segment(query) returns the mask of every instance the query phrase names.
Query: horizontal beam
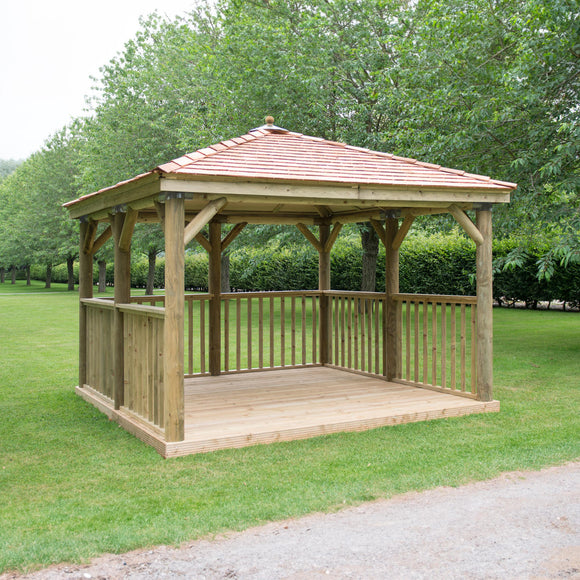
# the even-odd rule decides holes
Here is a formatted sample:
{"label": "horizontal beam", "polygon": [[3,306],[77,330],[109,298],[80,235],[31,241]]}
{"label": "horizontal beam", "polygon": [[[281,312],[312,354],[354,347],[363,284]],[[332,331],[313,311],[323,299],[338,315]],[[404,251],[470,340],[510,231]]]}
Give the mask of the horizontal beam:
{"label": "horizontal beam", "polygon": [[227,204],[227,200],[224,196],[209,202],[186,227],[184,231],[184,244],[187,245],[218,212]]}
{"label": "horizontal beam", "polygon": [[453,205],[449,207],[449,211],[451,214],[473,241],[478,245],[483,245],[484,239],[480,231],[463,210],[461,210],[458,206]]}

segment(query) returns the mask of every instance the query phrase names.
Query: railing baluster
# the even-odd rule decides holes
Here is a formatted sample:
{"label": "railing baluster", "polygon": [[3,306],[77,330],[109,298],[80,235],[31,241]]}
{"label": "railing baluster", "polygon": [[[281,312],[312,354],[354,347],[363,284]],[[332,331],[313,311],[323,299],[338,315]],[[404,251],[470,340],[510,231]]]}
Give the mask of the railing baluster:
{"label": "railing baluster", "polygon": [[465,362],[466,350],[466,308],[465,304],[461,304],[461,319],[460,338],[461,352],[460,356],[461,364],[461,391],[465,392],[466,386],[466,366]]}
{"label": "railing baluster", "polygon": [[374,312],[375,316],[374,320],[375,330],[375,374],[380,374],[380,329],[379,318],[380,300],[375,298],[374,303]]}
{"label": "railing baluster", "polygon": [[432,334],[431,338],[432,346],[432,377],[431,384],[436,386],[437,382],[437,320],[437,302],[434,301],[432,304]]}
{"label": "railing baluster", "polygon": [[301,330],[302,352],[302,365],[306,365],[307,358],[306,357],[306,297],[302,295],[301,302]]}
{"label": "railing baluster", "polygon": [[447,376],[446,369],[447,359],[446,355],[447,347],[447,324],[446,303],[443,302],[441,305],[441,386],[446,388]]}
{"label": "railing baluster", "polygon": [[451,338],[451,379],[450,388],[454,390],[456,387],[456,304],[452,302],[451,307],[451,326],[450,330]]}
{"label": "railing baluster", "polygon": [[270,342],[270,366],[272,369],[275,365],[275,353],[274,330],[274,298],[275,297],[271,296],[269,302],[269,320]]}
{"label": "railing baluster", "polygon": [[259,317],[259,368],[262,369],[264,365],[264,359],[263,355],[264,347],[264,337],[263,328],[264,324],[263,307],[263,298],[259,297],[258,301]]}
{"label": "railing baluster", "polygon": [[200,319],[200,372],[205,374],[206,370],[206,350],[205,327],[205,320],[206,300],[204,299],[199,301]]}
{"label": "railing baluster", "polygon": [[252,314],[252,299],[248,297],[247,302],[247,368],[250,369],[252,368]]}
{"label": "railing baluster", "polygon": [[189,374],[193,374],[193,302],[190,298],[187,302],[188,312],[188,364],[187,366]]}
{"label": "railing baluster", "polygon": [[230,342],[230,333],[229,306],[230,302],[229,299],[224,299],[224,360],[223,367],[225,371],[229,371]]}
{"label": "railing baluster", "polygon": [[477,363],[477,346],[476,309],[477,309],[476,305],[471,305],[471,393],[475,394],[477,390],[477,369],[476,371]]}
{"label": "railing baluster", "polygon": [[236,370],[240,371],[241,367],[241,299],[239,296],[236,300]]}
{"label": "railing baluster", "polygon": [[291,363],[293,367],[296,363],[296,305],[295,296],[292,296],[291,299]]}
{"label": "railing baluster", "polygon": [[281,366],[284,367],[285,365],[285,300],[282,295],[280,303],[280,325],[281,347]]}
{"label": "railing baluster", "polygon": [[423,383],[428,385],[428,302],[426,298],[423,302]]}

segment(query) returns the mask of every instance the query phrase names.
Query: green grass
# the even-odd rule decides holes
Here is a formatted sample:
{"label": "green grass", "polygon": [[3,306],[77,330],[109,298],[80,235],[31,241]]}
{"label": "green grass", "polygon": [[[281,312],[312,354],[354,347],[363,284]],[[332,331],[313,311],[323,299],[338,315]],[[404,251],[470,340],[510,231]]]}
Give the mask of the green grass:
{"label": "green grass", "polygon": [[14,287],[0,284],[0,319],[2,338],[0,379],[0,570],[37,568],[64,561],[82,561],[105,552],[119,552],[157,544],[174,544],[226,530],[241,530],[265,521],[297,516],[314,511],[333,511],[343,506],[404,492],[485,479],[513,469],[537,469],[580,457],[580,316],[576,313],[495,310],[495,395],[502,403],[501,413],[389,427],[361,433],[346,433],[306,440],[165,460],[74,394],[77,372],[77,293],[59,292],[29,294],[21,281]]}

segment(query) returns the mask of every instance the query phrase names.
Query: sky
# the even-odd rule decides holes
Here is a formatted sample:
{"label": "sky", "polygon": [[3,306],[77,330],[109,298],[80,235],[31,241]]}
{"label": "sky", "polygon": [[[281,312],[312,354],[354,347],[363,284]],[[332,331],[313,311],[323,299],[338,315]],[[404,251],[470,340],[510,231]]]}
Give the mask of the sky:
{"label": "sky", "polygon": [[99,0],[95,3],[84,0],[0,0],[0,159],[24,159],[41,148],[45,140],[76,117],[82,116],[86,106],[84,97],[90,94],[93,83],[90,77],[99,77],[99,68],[110,61],[134,35],[139,28],[139,17],[155,11],[170,17],[187,13],[195,4],[195,0]]}

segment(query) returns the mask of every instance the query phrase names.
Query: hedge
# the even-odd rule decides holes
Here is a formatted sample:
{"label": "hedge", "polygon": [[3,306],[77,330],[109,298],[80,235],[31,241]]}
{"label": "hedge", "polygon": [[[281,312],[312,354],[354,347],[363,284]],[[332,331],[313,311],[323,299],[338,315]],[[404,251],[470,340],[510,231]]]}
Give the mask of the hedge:
{"label": "hedge", "polygon": [[[466,295],[475,293],[475,245],[462,235],[452,234],[411,235],[402,246],[400,252],[400,292],[432,294]],[[233,290],[250,291],[317,289],[318,284],[318,255],[312,247],[284,245],[275,242],[260,248],[243,248],[233,251],[230,256],[230,282]],[[539,281],[536,275],[538,258],[545,248],[537,248],[528,255],[521,266],[507,270],[498,267],[494,268],[494,298],[501,304],[523,303],[533,308],[540,302],[562,301],[576,307],[580,305],[580,264],[559,265],[551,279]],[[331,285],[334,290],[360,290],[362,265],[362,247],[356,238],[339,238],[331,254]],[[208,258],[206,253],[188,253],[185,258],[185,287],[189,290],[207,291]],[[147,258],[133,260],[131,268],[132,287],[145,288],[148,269]],[[497,264],[516,246],[517,241],[509,240],[494,240],[494,256]],[[380,247],[377,265],[377,290],[384,288],[384,248]],[[66,263],[53,268],[52,278],[53,282],[67,282]],[[162,288],[164,279],[164,258],[158,258],[155,276],[155,287]],[[31,272],[33,278],[44,279],[45,267],[33,266]],[[107,265],[107,283],[113,285],[113,263]],[[98,280],[98,267],[95,262],[94,277]],[[78,284],[78,267],[75,263],[75,280]]]}

